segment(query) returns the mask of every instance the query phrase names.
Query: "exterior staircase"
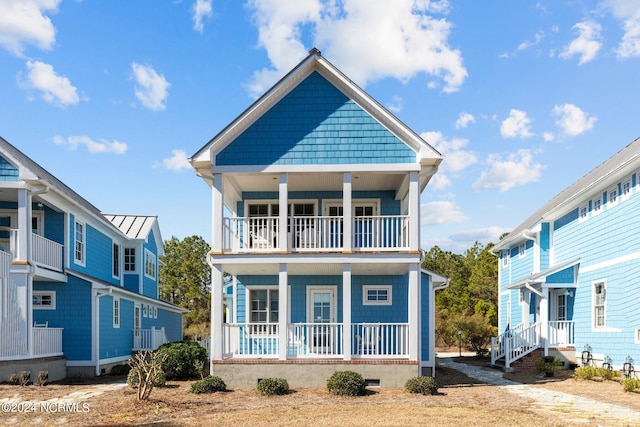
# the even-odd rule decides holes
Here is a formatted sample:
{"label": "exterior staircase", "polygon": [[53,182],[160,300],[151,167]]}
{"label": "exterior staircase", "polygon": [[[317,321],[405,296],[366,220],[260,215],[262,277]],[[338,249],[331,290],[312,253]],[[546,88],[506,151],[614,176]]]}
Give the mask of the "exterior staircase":
{"label": "exterior staircase", "polygon": [[[540,358],[540,350],[542,343],[540,331],[540,323],[536,322],[527,327],[522,324],[506,331],[496,338],[492,338],[491,343],[491,366],[495,366],[507,371],[511,369],[515,366],[522,367],[530,363],[534,366],[535,359]],[[535,355],[531,353],[538,351]],[[532,356],[526,357],[531,354]]]}

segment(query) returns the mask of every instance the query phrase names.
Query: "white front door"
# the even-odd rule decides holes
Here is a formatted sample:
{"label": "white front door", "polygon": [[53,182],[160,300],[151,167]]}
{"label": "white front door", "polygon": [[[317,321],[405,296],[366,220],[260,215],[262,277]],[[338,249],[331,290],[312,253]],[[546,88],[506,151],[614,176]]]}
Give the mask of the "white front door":
{"label": "white front door", "polygon": [[335,301],[336,287],[330,287],[308,288],[308,295],[307,322],[311,324],[308,336],[310,340],[308,344],[310,353],[321,354],[337,354],[338,328],[336,324],[335,305]]}

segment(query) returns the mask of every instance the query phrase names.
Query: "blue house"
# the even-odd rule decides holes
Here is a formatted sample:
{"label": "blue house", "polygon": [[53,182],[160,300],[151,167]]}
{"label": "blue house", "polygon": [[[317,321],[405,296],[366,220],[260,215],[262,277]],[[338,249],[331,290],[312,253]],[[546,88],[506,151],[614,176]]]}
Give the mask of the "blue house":
{"label": "blue house", "polygon": [[182,339],[182,308],[158,299],[158,257],[163,255],[163,242],[156,217],[145,216],[105,215],[83,198],[6,141],[0,137],[0,380],[6,380],[8,375],[23,370],[37,371],[48,370],[50,381],[76,375],[97,375],[109,372],[111,365],[123,363],[136,350],[157,348],[161,343]]}
{"label": "blue house", "polygon": [[638,276],[640,269],[640,236],[637,232],[637,223],[640,212],[640,140],[636,140],[578,180],[535,212],[492,249],[499,258],[499,330],[506,332],[494,341],[492,355],[493,363],[503,358],[508,368],[527,354],[537,349],[560,356],[570,363],[582,363],[583,350],[598,366],[606,360],[615,368],[622,368],[628,355],[640,362],[640,320]]}
{"label": "blue house", "polygon": [[207,257],[212,269],[212,373],[220,376],[232,387],[254,387],[259,378],[283,377],[293,386],[324,386],[329,375],[338,370],[359,371],[369,383],[389,387],[403,386],[408,378],[434,372],[434,291],[447,285],[448,279],[421,269],[420,232],[420,195],[442,160],[440,154],[314,50],[299,64],[189,159],[199,176],[210,186],[212,194],[212,250]]}

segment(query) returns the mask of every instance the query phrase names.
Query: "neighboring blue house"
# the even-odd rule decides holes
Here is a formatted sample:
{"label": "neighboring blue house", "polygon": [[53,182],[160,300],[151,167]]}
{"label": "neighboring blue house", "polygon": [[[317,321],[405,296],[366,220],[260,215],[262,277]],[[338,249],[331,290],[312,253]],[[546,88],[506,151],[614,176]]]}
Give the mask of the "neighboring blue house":
{"label": "neighboring blue house", "polygon": [[581,363],[582,352],[590,349],[595,363],[601,364],[608,355],[614,368],[621,369],[628,355],[640,362],[640,320],[638,276],[640,269],[640,236],[637,225],[640,214],[640,140],[636,140],[549,201],[491,249],[499,258],[499,331],[509,330],[494,342],[493,361],[505,358],[507,367],[534,349],[544,349],[545,353],[563,354],[567,361]]}
{"label": "neighboring blue house", "polygon": [[21,370],[31,370],[33,375],[39,370],[48,370],[50,381],[76,375],[98,375],[109,371],[111,366],[126,361],[134,350],[154,348],[164,342],[182,339],[182,314],[186,310],[158,299],[158,257],[163,255],[163,242],[156,217],[140,216],[105,215],[6,141],[0,137],[0,381]]}
{"label": "neighboring blue house", "polygon": [[212,372],[222,377],[231,387],[253,387],[261,377],[284,377],[293,386],[323,386],[335,370],[358,370],[370,383],[388,387],[403,386],[407,379],[434,370],[434,291],[447,285],[448,279],[421,269],[420,232],[420,195],[441,162],[441,155],[313,49],[307,57],[194,155],[189,162],[212,189],[212,249],[207,259],[212,267]]}

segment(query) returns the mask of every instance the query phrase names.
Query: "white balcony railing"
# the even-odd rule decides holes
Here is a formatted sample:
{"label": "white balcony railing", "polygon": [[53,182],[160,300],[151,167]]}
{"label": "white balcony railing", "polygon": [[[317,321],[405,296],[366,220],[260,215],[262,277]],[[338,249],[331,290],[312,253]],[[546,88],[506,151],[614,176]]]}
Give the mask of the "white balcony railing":
{"label": "white balcony railing", "polygon": [[289,325],[288,350],[289,355],[297,357],[337,357],[343,355],[342,346],[343,325],[340,323],[297,323]]}
{"label": "white balcony railing", "polygon": [[63,354],[62,347],[62,338],[63,328],[37,327],[33,327],[33,355],[39,357],[46,357],[62,355]]}
{"label": "white balcony railing", "polygon": [[[36,234],[32,233],[31,242],[32,259],[36,265],[58,272],[63,272],[63,245]],[[19,236],[20,230],[16,229],[10,229],[10,252],[15,258],[19,252]]]}
{"label": "white balcony railing", "polygon": [[137,328],[133,330],[133,351],[152,350],[156,350],[161,345],[168,342],[165,332],[164,327],[157,329],[154,326],[150,329],[143,329]]}
{"label": "white balcony railing", "polygon": [[279,349],[279,329],[278,324],[272,323],[267,323],[263,324],[224,324],[223,329],[223,354],[227,357],[261,357],[270,356],[277,357]]}
{"label": "white balcony railing", "polygon": [[238,217],[224,218],[223,231],[223,250],[234,252],[261,252],[278,250],[281,246],[281,239],[286,239],[287,247],[292,251],[334,251],[343,249],[345,239],[350,239],[353,250],[373,250],[378,251],[407,250],[409,246],[409,217],[404,215],[356,217],[352,219],[352,236],[345,236],[343,217],[319,216],[289,217],[286,233],[280,230],[279,217]]}
{"label": "white balcony railing", "polygon": [[574,321],[548,321],[548,346],[559,346],[563,345],[570,346],[574,344]]}
{"label": "white balcony railing", "polygon": [[365,358],[370,357],[376,358],[385,357],[409,357],[409,323],[361,323],[352,325],[352,351],[354,355]]}

